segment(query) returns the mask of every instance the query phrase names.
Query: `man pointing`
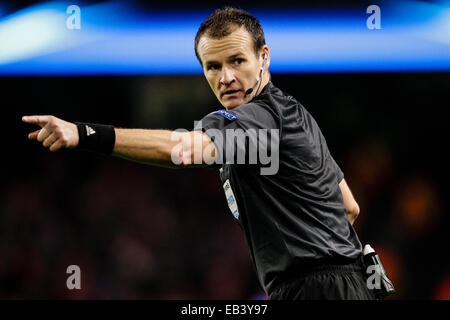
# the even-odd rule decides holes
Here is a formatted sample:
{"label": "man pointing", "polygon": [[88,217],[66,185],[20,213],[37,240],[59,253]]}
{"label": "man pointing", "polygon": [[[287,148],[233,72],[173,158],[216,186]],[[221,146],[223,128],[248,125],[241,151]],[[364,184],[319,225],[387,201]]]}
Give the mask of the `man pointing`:
{"label": "man pointing", "polygon": [[[41,126],[39,130],[30,133],[29,138],[41,143],[51,151],[67,148],[82,149],[115,156],[142,163],[173,168],[204,166],[218,166],[227,201],[234,218],[243,230],[250,255],[261,285],[270,299],[374,299],[374,293],[367,288],[361,257],[361,244],[352,225],[359,212],[359,207],[345,181],[343,173],[332,157],[320,128],[312,116],[295,98],[284,93],[270,81],[270,51],[265,42],[264,33],[258,20],[247,12],[231,8],[224,8],[216,11],[201,24],[195,39],[195,51],[209,85],[224,109],[207,114],[195,127],[193,131],[177,132],[167,130],[121,129],[112,126],[84,123],[70,123],[52,116],[26,116],[23,121]],[[265,165],[264,152],[278,163],[275,171],[263,175],[261,169]],[[246,155],[239,159],[240,150]]]}

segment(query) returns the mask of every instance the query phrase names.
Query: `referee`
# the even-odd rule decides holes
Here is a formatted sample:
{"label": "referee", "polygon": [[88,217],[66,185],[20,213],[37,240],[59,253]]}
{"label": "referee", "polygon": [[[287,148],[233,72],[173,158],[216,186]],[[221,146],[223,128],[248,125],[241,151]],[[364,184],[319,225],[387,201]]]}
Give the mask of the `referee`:
{"label": "referee", "polygon": [[[332,157],[317,123],[304,107],[294,98],[286,94],[270,81],[270,53],[259,21],[247,12],[228,7],[217,10],[202,23],[195,38],[195,51],[209,85],[224,109],[211,113],[198,122],[191,132],[175,132],[167,130],[126,129],[105,125],[85,123],[71,123],[52,116],[23,116],[23,122],[39,125],[40,129],[29,134],[29,139],[37,140],[54,152],[62,148],[73,148],[97,152],[147,164],[175,168],[206,166],[218,167],[230,210],[243,231],[252,261],[262,287],[271,300],[327,299],[375,299],[375,293],[367,288],[365,272],[361,259],[362,246],[352,225],[359,213],[359,208],[344,178],[343,173]],[[248,132],[269,132],[270,143],[260,135],[252,135]],[[262,160],[264,153],[271,154],[270,167]],[[244,162],[239,162],[236,151],[245,151]],[[246,139],[238,140],[243,131]],[[230,132],[237,134],[231,139]]]}

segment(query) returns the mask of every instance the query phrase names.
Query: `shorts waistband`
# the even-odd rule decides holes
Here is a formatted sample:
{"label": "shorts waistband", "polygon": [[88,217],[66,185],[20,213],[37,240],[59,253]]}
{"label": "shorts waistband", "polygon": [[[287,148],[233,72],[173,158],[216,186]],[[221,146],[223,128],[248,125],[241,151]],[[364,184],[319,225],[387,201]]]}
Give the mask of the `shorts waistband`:
{"label": "shorts waistband", "polygon": [[272,291],[288,285],[305,277],[317,274],[333,272],[334,273],[364,272],[365,267],[361,256],[357,258],[353,259],[349,259],[341,261],[319,261],[306,264],[306,263],[296,268],[292,271],[282,278],[278,279],[277,283],[272,286]]}
{"label": "shorts waistband", "polygon": [[307,266],[304,268],[300,268],[299,272],[298,272],[297,276],[307,275],[311,273],[321,272],[336,271],[340,271],[344,272],[349,271],[362,271],[364,267],[361,260],[358,258],[353,261],[340,263],[327,263],[327,262],[315,265]]}

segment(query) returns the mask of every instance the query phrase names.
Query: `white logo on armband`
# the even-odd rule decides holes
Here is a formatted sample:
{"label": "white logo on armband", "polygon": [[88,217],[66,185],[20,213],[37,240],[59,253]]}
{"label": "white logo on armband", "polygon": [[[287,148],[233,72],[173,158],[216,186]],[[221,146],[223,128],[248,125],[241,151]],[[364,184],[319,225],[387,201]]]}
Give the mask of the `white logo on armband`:
{"label": "white logo on armband", "polygon": [[87,136],[91,136],[89,135],[94,134],[96,133],[94,129],[87,125],[86,126],[86,130]]}

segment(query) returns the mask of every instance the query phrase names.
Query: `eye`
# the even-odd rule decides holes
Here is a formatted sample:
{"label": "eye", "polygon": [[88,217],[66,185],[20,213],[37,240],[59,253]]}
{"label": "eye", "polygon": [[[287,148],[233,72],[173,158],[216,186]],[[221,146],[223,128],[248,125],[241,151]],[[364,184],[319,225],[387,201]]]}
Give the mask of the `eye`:
{"label": "eye", "polygon": [[207,66],[207,70],[218,70],[220,69],[220,65],[216,64],[211,64]]}
{"label": "eye", "polygon": [[244,61],[244,59],[240,58],[238,58],[234,60],[235,63],[239,65],[243,63]]}

